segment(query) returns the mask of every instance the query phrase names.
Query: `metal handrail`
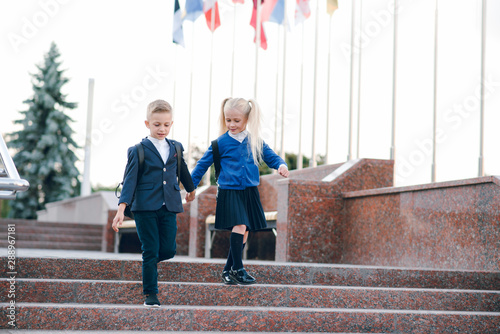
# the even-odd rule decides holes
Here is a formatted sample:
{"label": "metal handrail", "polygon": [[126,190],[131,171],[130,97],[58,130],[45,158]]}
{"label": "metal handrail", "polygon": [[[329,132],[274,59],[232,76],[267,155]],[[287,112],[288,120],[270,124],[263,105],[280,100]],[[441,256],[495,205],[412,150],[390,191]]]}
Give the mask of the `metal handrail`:
{"label": "metal handrail", "polygon": [[4,169],[0,169],[0,199],[16,199],[16,193],[19,192],[26,191],[29,187],[29,183],[27,180],[21,179],[16,168],[14,163],[9,153],[5,142],[2,136],[0,134],[0,157],[4,165]]}

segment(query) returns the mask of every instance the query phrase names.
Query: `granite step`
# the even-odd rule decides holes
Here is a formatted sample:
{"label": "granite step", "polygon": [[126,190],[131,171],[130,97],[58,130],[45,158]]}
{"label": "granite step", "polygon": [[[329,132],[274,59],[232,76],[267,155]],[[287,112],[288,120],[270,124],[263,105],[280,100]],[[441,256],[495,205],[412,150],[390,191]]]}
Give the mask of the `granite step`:
{"label": "granite step", "polygon": [[[29,241],[52,242],[67,242],[97,244],[101,244],[102,236],[95,236],[84,234],[57,233],[56,233],[20,233],[16,238],[16,243],[20,241]],[[5,241],[7,243],[7,237]]]}
{"label": "granite step", "polygon": [[[214,306],[163,306],[158,309],[150,309],[142,306],[94,304],[16,303],[15,308],[18,329],[89,330],[122,330],[215,331],[237,331],[288,332],[292,331],[309,332],[335,332],[424,333],[476,333],[489,334],[497,333],[500,326],[500,313],[484,312],[430,311],[359,309],[265,307]],[[0,304],[2,312],[0,323],[0,328],[8,328],[8,303]]]}
{"label": "granite step", "polygon": [[[81,250],[96,251],[100,251],[102,247],[101,241],[97,242],[71,242],[57,241],[23,240],[16,240],[16,248],[45,249],[71,250]],[[7,240],[0,240],[0,248],[7,248],[8,244]]]}
{"label": "granite step", "polygon": [[[260,284],[307,285],[373,287],[437,289],[486,290],[500,291],[500,272],[483,272],[460,270],[447,270],[362,266],[329,264],[281,263],[249,260],[245,262],[246,269],[255,276]],[[59,258],[17,257],[16,268],[19,278],[54,279],[102,280],[141,281],[141,259],[110,259]],[[171,260],[158,264],[160,281],[170,282],[219,283],[224,260],[182,257],[176,257]]]}
{"label": "granite step", "polygon": [[[25,251],[21,250],[15,260],[15,300],[7,295],[0,297],[0,328],[9,328],[8,319],[15,312],[17,328],[31,330],[116,330],[272,332],[311,332],[352,333],[368,332],[441,333],[497,333],[500,326],[500,273],[453,270],[436,270],[324,264],[282,263],[259,261],[245,261],[247,269],[257,277],[259,283],[251,286],[225,286],[220,281],[220,272],[225,261],[221,259],[206,259],[179,257],[159,264],[160,300],[165,304],[159,309],[149,309],[142,306],[141,260],[138,254],[110,254],[93,252],[94,258],[81,257],[65,258],[79,252],[57,252]],[[6,291],[13,282],[4,277],[0,282]]]}
{"label": "granite step", "polygon": [[[17,226],[15,230],[17,236],[32,235],[37,235],[41,234],[46,235],[71,235],[80,236],[97,237],[101,237],[103,233],[103,227],[99,227],[85,228],[81,227],[61,226],[52,226],[48,227],[38,226],[25,226],[21,227]],[[7,227],[5,227],[3,231],[7,231]]]}
{"label": "granite step", "polygon": [[16,232],[30,233],[34,231],[39,232],[44,232],[51,231],[57,229],[66,230],[77,231],[88,234],[97,235],[102,233],[103,226],[96,224],[71,223],[51,222],[44,222],[33,220],[22,220],[4,219],[0,219],[0,230],[6,231],[8,226],[14,226]]}
{"label": "granite step", "polygon": [[[175,283],[159,282],[159,299],[167,304],[191,306],[221,306],[268,307],[329,308],[370,309],[463,311],[484,312],[500,312],[500,291],[470,290],[387,288],[297,285],[257,284],[249,286],[228,286],[221,283]],[[67,280],[41,279],[16,279],[16,302],[43,303],[114,304],[129,304],[138,305],[143,304],[142,283],[138,281]],[[0,281],[3,291],[8,291],[10,282],[5,277]],[[7,294],[0,294],[0,302],[9,302]]]}
{"label": "granite step", "polygon": [[[0,228],[6,235],[9,228],[14,232],[11,236],[15,238],[15,248],[44,249],[81,250],[95,251],[102,250],[103,226],[92,224],[56,223],[52,222],[40,222],[33,220],[22,220],[2,219],[0,222]],[[6,237],[0,241],[0,248],[5,248],[9,245]]]}

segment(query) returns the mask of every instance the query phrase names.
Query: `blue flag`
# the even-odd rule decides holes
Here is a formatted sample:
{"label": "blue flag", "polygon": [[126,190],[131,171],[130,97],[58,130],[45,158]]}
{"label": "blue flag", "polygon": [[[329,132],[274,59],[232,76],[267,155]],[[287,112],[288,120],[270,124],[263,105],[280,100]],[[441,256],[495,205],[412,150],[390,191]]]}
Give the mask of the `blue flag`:
{"label": "blue flag", "polygon": [[183,21],[179,3],[178,0],[175,0],[174,8],[173,29],[173,42],[180,45],[184,47],[185,46],[184,41],[182,26]]}
{"label": "blue flag", "polygon": [[270,22],[273,22],[278,24],[282,24],[284,19],[284,0],[278,0],[273,10],[269,19]]}
{"label": "blue flag", "polygon": [[186,0],[185,7],[186,14],[184,18],[184,19],[189,20],[194,22],[199,16],[203,14],[203,1],[201,0]]}

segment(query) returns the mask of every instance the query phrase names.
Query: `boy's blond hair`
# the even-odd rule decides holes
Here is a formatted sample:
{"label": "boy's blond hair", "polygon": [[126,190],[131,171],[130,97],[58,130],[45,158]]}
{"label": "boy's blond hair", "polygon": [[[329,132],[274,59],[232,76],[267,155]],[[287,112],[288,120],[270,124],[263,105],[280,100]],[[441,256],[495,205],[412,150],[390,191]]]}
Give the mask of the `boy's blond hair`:
{"label": "boy's blond hair", "polygon": [[148,105],[147,110],[147,119],[149,119],[152,114],[155,113],[167,112],[172,114],[172,108],[170,104],[166,101],[162,100],[159,99],[152,102]]}

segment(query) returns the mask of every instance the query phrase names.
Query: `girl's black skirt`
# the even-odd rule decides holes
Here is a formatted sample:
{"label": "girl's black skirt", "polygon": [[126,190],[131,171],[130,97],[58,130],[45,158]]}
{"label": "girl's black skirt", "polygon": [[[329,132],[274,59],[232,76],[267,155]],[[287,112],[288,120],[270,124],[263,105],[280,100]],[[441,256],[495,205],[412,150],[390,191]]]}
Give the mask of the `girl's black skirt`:
{"label": "girl's black skirt", "polygon": [[246,225],[248,230],[252,231],[267,228],[266,221],[259,194],[257,187],[250,187],[243,190],[218,189],[216,211],[215,228],[219,230],[230,230],[237,225]]}

